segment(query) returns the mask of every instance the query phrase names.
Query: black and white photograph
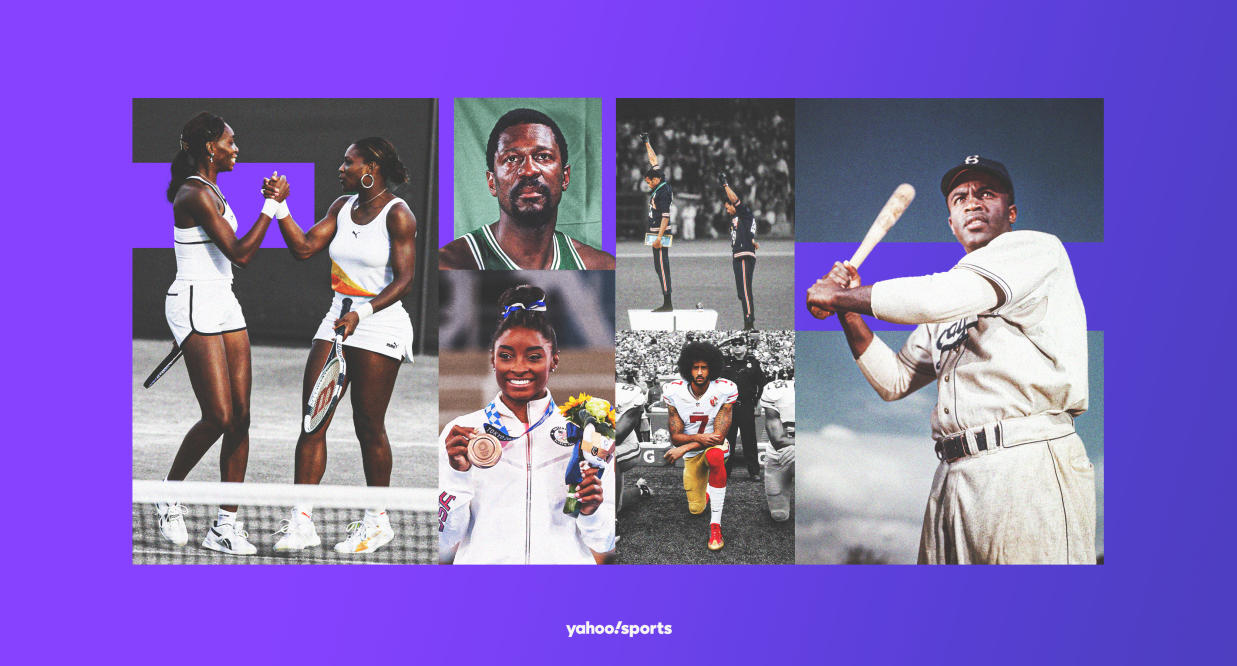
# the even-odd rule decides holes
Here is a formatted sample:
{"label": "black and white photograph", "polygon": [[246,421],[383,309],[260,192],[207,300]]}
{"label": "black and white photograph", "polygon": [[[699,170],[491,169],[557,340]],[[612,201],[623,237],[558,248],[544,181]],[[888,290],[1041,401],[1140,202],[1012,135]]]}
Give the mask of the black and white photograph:
{"label": "black and white photograph", "polygon": [[436,551],[434,420],[438,374],[435,240],[437,225],[437,100],[240,100],[134,99],[133,104],[133,157],[150,186],[140,194],[137,238],[132,257],[133,309],[133,563],[431,563]]}
{"label": "black and white photograph", "polygon": [[616,103],[616,150],[617,274],[622,285],[617,301],[620,329],[649,330],[794,329],[793,297],[785,287],[793,283],[795,222],[795,111],[794,100],[758,99],[619,99]]}
{"label": "black and white photograph", "polygon": [[795,331],[619,331],[616,347],[617,468],[619,489],[617,562],[627,564],[792,564],[795,558]]}

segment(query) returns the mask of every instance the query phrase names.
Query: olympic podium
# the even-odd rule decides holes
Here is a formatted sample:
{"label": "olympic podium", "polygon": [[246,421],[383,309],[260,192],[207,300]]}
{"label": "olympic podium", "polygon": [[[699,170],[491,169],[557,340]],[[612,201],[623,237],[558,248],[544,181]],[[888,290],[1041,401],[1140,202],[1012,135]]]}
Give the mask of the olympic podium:
{"label": "olympic podium", "polygon": [[717,324],[718,314],[716,310],[710,309],[677,309],[670,312],[656,312],[644,309],[629,309],[628,314],[631,329],[636,330],[692,331],[701,330],[714,330]]}

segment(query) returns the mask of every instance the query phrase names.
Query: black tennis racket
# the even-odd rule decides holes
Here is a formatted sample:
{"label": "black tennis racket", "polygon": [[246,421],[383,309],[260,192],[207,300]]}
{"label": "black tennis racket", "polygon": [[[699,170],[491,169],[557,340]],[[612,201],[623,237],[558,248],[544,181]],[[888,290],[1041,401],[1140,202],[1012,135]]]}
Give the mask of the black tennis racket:
{"label": "black tennis racket", "polygon": [[169,353],[158,365],[145,381],[143,385],[146,389],[151,388],[183,355],[183,348],[178,345],[174,341],[172,350]]}
{"label": "black tennis racket", "polygon": [[[344,326],[335,329],[332,351],[316,380],[305,407],[303,430],[304,434],[312,434],[322,427],[334,410],[341,398],[346,379],[346,366],[342,345]],[[339,317],[341,318],[350,311],[352,300],[344,298]]]}

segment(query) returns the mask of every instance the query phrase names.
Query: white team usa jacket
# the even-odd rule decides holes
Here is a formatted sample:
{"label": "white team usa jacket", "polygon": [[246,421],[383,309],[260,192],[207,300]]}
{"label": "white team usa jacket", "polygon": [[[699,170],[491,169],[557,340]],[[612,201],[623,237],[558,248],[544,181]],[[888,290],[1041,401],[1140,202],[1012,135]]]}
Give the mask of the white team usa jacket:
{"label": "white team usa jacket", "polygon": [[[614,472],[602,476],[604,500],[595,514],[575,517],[562,513],[566,497],[565,472],[572,450],[566,443],[565,419],[556,409],[529,434],[505,443],[500,461],[488,470],[475,467],[461,473],[450,466],[445,447],[447,435],[454,425],[478,429],[488,422],[485,409],[456,418],[445,427],[439,437],[439,510],[440,554],[448,560],[450,551],[458,545],[453,562],[495,564],[594,564],[593,552],[607,552],[614,548],[615,503]],[[524,432],[525,427],[496,395],[490,408],[512,436]],[[528,403],[529,423],[536,423],[553,401],[548,392],[546,398]]]}

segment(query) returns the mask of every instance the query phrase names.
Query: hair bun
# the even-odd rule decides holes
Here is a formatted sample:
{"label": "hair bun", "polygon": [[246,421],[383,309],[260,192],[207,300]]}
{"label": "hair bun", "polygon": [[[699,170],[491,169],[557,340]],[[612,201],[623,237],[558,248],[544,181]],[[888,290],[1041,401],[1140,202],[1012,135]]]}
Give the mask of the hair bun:
{"label": "hair bun", "polygon": [[545,291],[538,287],[527,284],[521,284],[516,286],[509,288],[500,295],[498,302],[499,307],[504,310],[509,306],[518,303],[523,304],[526,306],[537,301],[541,301],[545,299],[546,295]]}

